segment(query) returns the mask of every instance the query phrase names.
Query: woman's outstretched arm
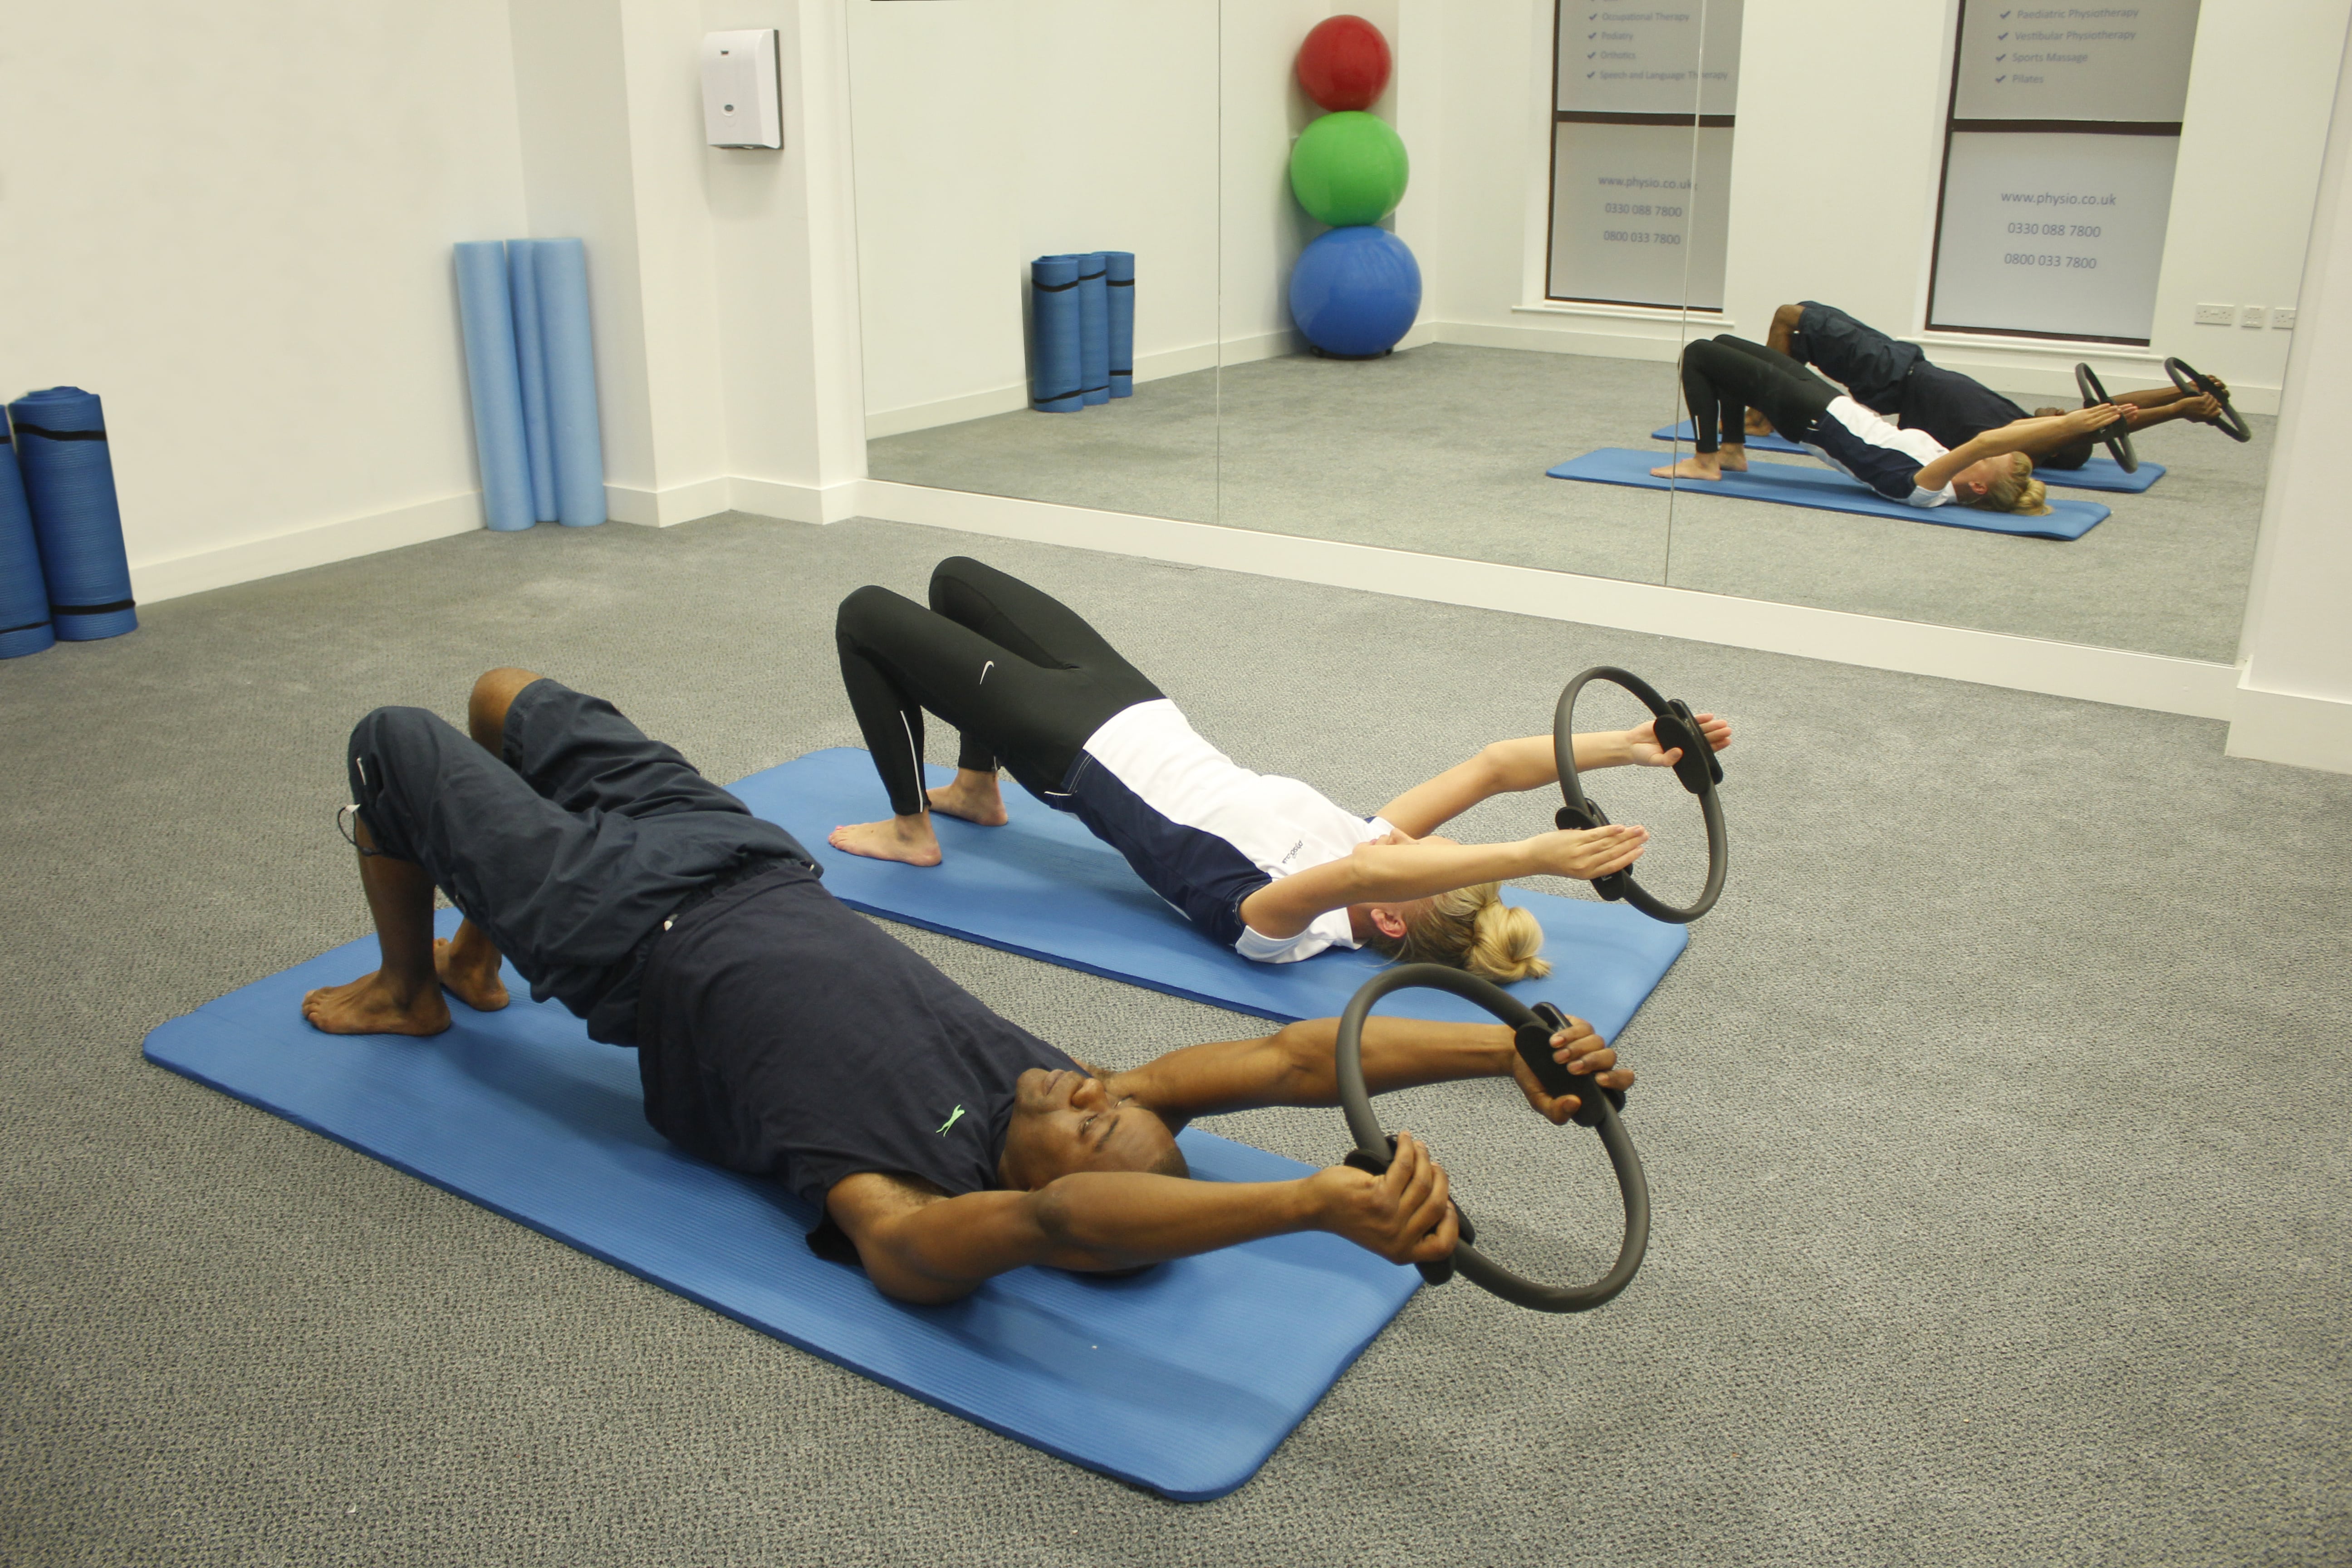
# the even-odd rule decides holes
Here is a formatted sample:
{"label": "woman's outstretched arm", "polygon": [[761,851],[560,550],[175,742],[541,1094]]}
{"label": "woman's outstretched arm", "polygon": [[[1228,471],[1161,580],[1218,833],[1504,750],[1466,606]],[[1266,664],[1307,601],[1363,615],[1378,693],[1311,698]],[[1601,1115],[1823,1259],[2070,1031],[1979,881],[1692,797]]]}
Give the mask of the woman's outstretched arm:
{"label": "woman's outstretched arm", "polygon": [[[1540,788],[1559,783],[1552,737],[1548,734],[1494,742],[1473,757],[1395,798],[1379,814],[1392,826],[1412,837],[1425,837],[1465,810],[1494,795]],[[1671,766],[1681,758],[1680,749],[1661,749],[1655,742],[1654,720],[1626,731],[1580,733],[1573,738],[1579,772],[1620,765]],[[1721,751],[1730,744],[1730,725],[1712,714],[1698,714],[1702,731],[1714,750]]]}
{"label": "woman's outstretched arm", "polygon": [[1443,837],[1413,841],[1402,837],[1358,845],[1348,856],[1274,880],[1243,900],[1239,910],[1249,929],[1276,941],[1299,934],[1321,913],[1358,904],[1395,904],[1479,884],[1533,875],[1555,875],[1589,879],[1623,869],[1638,858],[1646,844],[1646,828],[1614,824],[1593,829],[1549,831],[1513,843],[1465,846]]}

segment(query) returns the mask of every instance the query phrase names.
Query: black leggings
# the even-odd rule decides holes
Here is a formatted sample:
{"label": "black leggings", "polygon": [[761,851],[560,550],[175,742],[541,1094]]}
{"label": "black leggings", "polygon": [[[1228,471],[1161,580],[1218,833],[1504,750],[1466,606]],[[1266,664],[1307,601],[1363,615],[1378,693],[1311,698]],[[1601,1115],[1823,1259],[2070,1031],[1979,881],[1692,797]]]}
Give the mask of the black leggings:
{"label": "black leggings", "polygon": [[1789,355],[1736,336],[1724,334],[1686,344],[1681,361],[1681,384],[1695,426],[1694,451],[1714,454],[1722,443],[1745,445],[1747,408],[1757,407],[1783,437],[1801,442],[1812,429],[1839,392]]}
{"label": "black leggings", "polygon": [[942,561],[930,578],[929,610],[878,585],[860,588],[843,601],[836,616],[836,643],[850,702],[897,816],[926,810],[922,769],[924,712],[928,710],[961,731],[960,767],[987,773],[1003,764],[1033,794],[1058,793],[1087,740],[1117,712],[1163,695],[1071,609],[1030,585],[968,557]]}

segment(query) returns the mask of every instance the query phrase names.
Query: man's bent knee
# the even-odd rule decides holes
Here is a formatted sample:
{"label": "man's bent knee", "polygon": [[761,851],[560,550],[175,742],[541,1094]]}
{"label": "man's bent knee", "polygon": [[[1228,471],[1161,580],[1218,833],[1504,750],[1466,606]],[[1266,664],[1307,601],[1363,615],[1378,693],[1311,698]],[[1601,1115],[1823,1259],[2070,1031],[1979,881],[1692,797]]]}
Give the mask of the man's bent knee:
{"label": "man's bent knee", "polygon": [[346,745],[346,763],[352,800],[374,847],[397,859],[414,859],[404,833],[406,814],[398,799],[387,799],[404,760],[421,754],[454,737],[441,718],[422,708],[389,706],[373,710],[356,723]]}
{"label": "man's bent knee", "polygon": [[521,690],[543,677],[530,670],[505,666],[485,672],[475,683],[468,700],[468,730],[473,741],[494,754],[503,756],[503,741],[506,719],[512,702]]}

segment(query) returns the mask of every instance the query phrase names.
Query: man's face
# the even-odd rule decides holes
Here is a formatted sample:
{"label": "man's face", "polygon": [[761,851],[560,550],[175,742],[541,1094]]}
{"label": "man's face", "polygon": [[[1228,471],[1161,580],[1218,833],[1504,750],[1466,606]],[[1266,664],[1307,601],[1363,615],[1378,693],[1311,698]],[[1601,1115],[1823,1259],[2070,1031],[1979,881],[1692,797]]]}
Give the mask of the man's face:
{"label": "man's face", "polygon": [[1156,1114],[1130,1100],[1113,1097],[1099,1079],[1071,1069],[1030,1068],[1017,1079],[1015,1105],[1002,1163],[1009,1185],[1035,1189],[1062,1175],[1082,1171],[1148,1171],[1163,1160],[1173,1144],[1172,1135]]}

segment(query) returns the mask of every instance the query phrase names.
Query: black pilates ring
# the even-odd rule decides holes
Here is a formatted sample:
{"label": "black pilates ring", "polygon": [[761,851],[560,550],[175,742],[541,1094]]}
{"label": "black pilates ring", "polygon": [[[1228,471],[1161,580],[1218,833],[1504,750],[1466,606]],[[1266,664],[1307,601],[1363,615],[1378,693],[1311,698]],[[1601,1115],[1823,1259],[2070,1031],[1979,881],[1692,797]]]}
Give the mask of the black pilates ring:
{"label": "black pilates ring", "polygon": [[[2107,432],[2095,433],[2098,438],[2104,441],[2119,467],[2126,473],[2136,473],[2138,464],[2128,432],[2128,415],[2106,428]],[[2075,368],[2075,377],[2086,408],[2112,402],[2097,375],[2087,363],[2078,363]]]}
{"label": "black pilates ring", "polygon": [[1550,1037],[1567,1023],[1565,1016],[1548,1003],[1532,1009],[1491,983],[1458,969],[1430,963],[1398,965],[1380,972],[1357,991],[1341,1018],[1335,1053],[1335,1075],[1340,1103],[1357,1145],[1345,1163],[1377,1175],[1388,1170],[1395,1142],[1381,1128],[1363,1079],[1360,1034],[1376,1001],[1391,992],[1418,986],[1446,991],[1473,1002],[1514,1028],[1518,1053],[1550,1094],[1577,1093],[1581,1103],[1572,1121],[1598,1131],[1614,1169],[1625,1211],[1625,1234],[1615,1263],[1599,1280],[1585,1286],[1549,1285],[1524,1278],[1485,1256],[1474,1244],[1475,1232],[1466,1215],[1460,1215],[1460,1241],[1444,1261],[1417,1265],[1429,1284],[1443,1284],[1456,1272],[1507,1301],[1544,1312],[1580,1312],[1603,1306],[1629,1285],[1644,1258],[1649,1230],[1649,1198],[1643,1166],[1622,1119],[1622,1091],[1595,1088],[1591,1077],[1573,1075],[1551,1055]]}
{"label": "black pilates ring", "polygon": [[2180,359],[2172,357],[2165,359],[2164,369],[2183,395],[2210,395],[2221,404],[2222,418],[2216,426],[2236,442],[2244,443],[2251,440],[2251,429],[2231,402],[2226,391]]}
{"label": "black pilates ring", "polygon": [[1681,749],[1673,771],[1686,790],[1699,797],[1707,836],[1708,868],[1706,884],[1696,902],[1683,908],[1666,904],[1638,885],[1628,869],[1591,879],[1595,890],[1604,900],[1623,900],[1652,918],[1670,923],[1690,924],[1712,909],[1721,892],[1727,867],[1727,838],[1717,788],[1723,777],[1721,765],[1687,702],[1665,699],[1642,679],[1615,667],[1595,667],[1577,676],[1563,690],[1555,710],[1554,744],[1563,805],[1555,815],[1555,826],[1561,829],[1591,829],[1610,823],[1606,813],[1584,795],[1574,760],[1573,711],[1578,696],[1588,682],[1597,678],[1622,687],[1641,700],[1654,713],[1655,740],[1662,750]]}

